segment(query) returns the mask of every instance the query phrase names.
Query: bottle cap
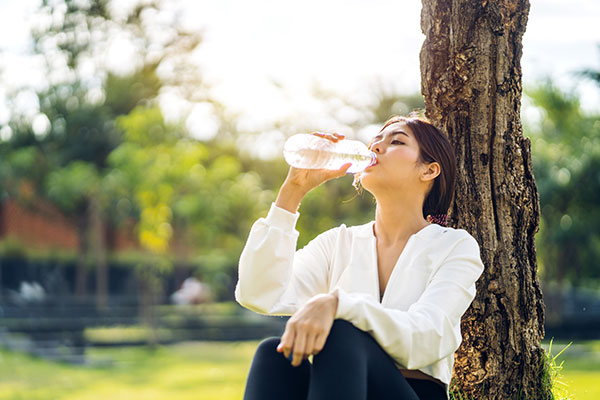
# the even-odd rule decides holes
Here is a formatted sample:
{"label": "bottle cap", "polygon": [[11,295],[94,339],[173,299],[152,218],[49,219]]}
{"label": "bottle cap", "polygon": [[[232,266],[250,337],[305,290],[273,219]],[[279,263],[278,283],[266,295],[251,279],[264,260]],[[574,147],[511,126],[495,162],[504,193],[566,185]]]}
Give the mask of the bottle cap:
{"label": "bottle cap", "polygon": [[366,168],[367,168],[373,165],[377,162],[377,157],[376,153],[372,152],[370,153],[371,159],[371,160],[369,164]]}

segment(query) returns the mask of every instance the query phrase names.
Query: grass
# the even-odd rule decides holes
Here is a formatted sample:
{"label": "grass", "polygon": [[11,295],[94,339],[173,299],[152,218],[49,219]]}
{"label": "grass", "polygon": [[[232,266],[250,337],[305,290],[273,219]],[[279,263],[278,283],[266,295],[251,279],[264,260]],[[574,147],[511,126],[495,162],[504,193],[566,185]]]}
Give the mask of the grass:
{"label": "grass", "polygon": [[542,345],[553,357],[558,357],[553,360],[556,372],[553,382],[553,393],[556,400],[570,399],[585,400],[600,399],[600,341],[577,342],[573,343],[545,341]]}
{"label": "grass", "polygon": [[558,359],[568,347],[572,345],[572,341],[555,355],[552,350],[553,338],[548,345],[548,347],[544,353],[544,357],[543,361],[545,365],[542,381],[550,383],[550,387],[544,386],[546,389],[551,391],[554,400],[568,400],[571,398],[568,392],[568,384],[563,381],[561,374],[563,368],[564,360],[563,360],[558,363]]}
{"label": "grass", "polygon": [[154,350],[140,347],[93,349],[88,352],[93,366],[76,366],[50,362],[13,352],[0,351],[0,399],[5,400],[101,400],[139,399],[143,400],[166,399],[182,400],[193,399],[217,400],[238,399],[242,397],[244,383],[257,342],[207,343],[189,343],[160,347]]}
{"label": "grass", "polygon": [[[111,348],[99,348],[88,350],[91,366],[75,366],[45,361],[18,353],[0,350],[0,400],[109,400],[134,399],[147,400],[162,399],[185,400],[190,399],[217,400],[241,399],[250,362],[258,341],[229,343],[215,342],[197,342],[158,347],[154,350],[141,347]],[[557,369],[558,379],[565,383],[564,387],[571,397],[561,397],[581,400],[600,399],[600,341],[574,343],[554,360],[556,367],[562,365],[562,369]],[[558,354],[568,344],[554,341],[550,350],[552,354]],[[549,343],[543,343],[544,347],[549,351]]]}

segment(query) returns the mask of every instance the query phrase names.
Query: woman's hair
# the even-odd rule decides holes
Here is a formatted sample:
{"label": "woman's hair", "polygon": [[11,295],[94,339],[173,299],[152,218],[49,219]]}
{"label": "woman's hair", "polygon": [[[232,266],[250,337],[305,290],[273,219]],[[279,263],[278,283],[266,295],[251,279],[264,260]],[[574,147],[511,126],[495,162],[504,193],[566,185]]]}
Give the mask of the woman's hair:
{"label": "woman's hair", "polygon": [[[454,150],[447,137],[439,130],[429,122],[422,118],[414,117],[393,116],[387,120],[380,132],[392,124],[400,122],[406,123],[413,133],[418,144],[419,148],[419,162],[424,163],[438,162],[441,169],[440,173],[435,179],[433,185],[427,194],[423,204],[423,217],[434,216],[447,214],[449,208],[453,197],[456,174],[456,160]],[[354,184],[355,188],[360,179],[360,174],[356,174]]]}

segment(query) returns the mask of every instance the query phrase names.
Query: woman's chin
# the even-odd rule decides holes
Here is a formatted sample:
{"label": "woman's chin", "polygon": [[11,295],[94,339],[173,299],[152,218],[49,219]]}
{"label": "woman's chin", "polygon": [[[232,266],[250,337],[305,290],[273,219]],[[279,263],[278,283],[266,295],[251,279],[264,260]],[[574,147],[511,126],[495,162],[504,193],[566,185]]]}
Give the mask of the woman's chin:
{"label": "woman's chin", "polygon": [[374,177],[372,176],[368,173],[363,172],[361,173],[360,182],[361,186],[366,190],[370,192],[371,192],[371,187],[375,185],[376,185],[374,181],[375,181]]}
{"label": "woman's chin", "polygon": [[389,191],[391,187],[391,183],[389,179],[384,179],[381,175],[377,174],[371,174],[362,172],[360,180],[360,184],[364,190],[369,192],[374,195],[378,192],[384,192]]}

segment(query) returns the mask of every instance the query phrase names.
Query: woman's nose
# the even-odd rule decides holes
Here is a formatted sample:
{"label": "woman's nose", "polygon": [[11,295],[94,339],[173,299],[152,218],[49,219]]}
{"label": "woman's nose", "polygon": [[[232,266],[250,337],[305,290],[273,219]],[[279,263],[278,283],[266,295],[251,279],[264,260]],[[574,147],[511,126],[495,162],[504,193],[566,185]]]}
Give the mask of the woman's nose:
{"label": "woman's nose", "polygon": [[381,153],[383,150],[383,146],[381,145],[381,141],[380,141],[373,143],[371,147],[371,151],[378,153]]}

